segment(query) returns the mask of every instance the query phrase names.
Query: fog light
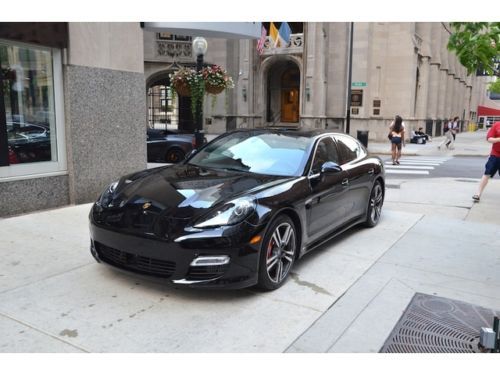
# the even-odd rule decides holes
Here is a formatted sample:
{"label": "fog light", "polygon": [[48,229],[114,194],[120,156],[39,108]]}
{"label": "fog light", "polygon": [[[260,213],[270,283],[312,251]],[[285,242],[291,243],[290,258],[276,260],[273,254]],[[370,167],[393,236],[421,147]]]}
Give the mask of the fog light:
{"label": "fog light", "polygon": [[190,266],[209,266],[224,265],[229,263],[230,261],[230,257],[225,255],[221,256],[201,256],[194,259],[190,264]]}

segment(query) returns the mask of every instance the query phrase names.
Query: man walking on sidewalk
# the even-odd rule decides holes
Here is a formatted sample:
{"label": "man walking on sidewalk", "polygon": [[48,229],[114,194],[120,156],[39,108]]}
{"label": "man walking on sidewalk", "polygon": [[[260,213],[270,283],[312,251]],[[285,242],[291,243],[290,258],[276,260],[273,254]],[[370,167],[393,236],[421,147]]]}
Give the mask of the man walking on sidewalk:
{"label": "man walking on sidewalk", "polygon": [[499,122],[495,122],[488,132],[486,138],[488,142],[492,143],[491,152],[487,162],[485,166],[485,170],[484,174],[481,179],[479,186],[479,192],[472,197],[475,202],[479,202],[481,195],[489,180],[489,178],[493,178],[496,172],[500,175],[500,120]]}

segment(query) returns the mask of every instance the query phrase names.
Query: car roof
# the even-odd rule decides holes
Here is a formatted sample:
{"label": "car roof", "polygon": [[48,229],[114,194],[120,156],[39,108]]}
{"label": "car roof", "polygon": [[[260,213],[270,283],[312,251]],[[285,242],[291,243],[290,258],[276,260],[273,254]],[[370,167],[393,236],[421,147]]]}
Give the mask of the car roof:
{"label": "car roof", "polygon": [[247,132],[251,132],[275,134],[283,134],[295,136],[301,136],[310,138],[314,139],[326,134],[337,135],[346,135],[348,134],[333,131],[325,129],[321,129],[305,130],[289,128],[256,128],[252,129],[237,129],[228,133]]}

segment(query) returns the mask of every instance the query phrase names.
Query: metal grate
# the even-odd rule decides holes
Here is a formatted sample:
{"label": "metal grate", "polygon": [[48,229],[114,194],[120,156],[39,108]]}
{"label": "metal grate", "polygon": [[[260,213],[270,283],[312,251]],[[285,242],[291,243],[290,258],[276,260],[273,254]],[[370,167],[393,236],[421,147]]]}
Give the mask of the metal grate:
{"label": "metal grate", "polygon": [[407,308],[387,339],[380,352],[386,353],[478,353],[479,332],[481,327],[492,327],[493,317],[500,314],[493,310],[455,300],[418,293],[416,293]]}
{"label": "metal grate", "polygon": [[202,266],[190,267],[187,278],[189,280],[207,280],[216,278],[221,276],[229,269],[229,263],[224,265],[208,266]]}
{"label": "metal grate", "polygon": [[117,267],[136,272],[148,275],[167,278],[171,276],[175,270],[175,262],[168,261],[146,257],[135,254],[129,253],[112,248],[96,242],[97,251],[100,259]]}

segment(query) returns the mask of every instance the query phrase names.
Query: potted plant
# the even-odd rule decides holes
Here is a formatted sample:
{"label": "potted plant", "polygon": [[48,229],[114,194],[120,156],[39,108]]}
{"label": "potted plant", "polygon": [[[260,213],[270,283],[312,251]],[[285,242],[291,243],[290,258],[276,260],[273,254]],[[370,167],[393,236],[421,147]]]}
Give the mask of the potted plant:
{"label": "potted plant", "polygon": [[182,67],[174,73],[170,75],[171,88],[175,89],[171,91],[172,97],[173,99],[176,93],[180,96],[187,96],[191,97],[191,107],[193,118],[195,118],[197,105],[202,105],[203,99],[205,92],[205,87],[202,75],[191,68]]}
{"label": "potted plant", "polygon": [[206,92],[213,95],[217,95],[226,89],[234,88],[234,83],[231,76],[221,67],[218,65],[214,65],[203,68],[201,72],[205,85]]}
{"label": "potted plant", "polygon": [[172,98],[176,92],[180,96],[191,96],[191,108],[194,119],[196,117],[197,106],[202,106],[205,93],[212,94],[212,108],[215,106],[215,95],[219,94],[226,89],[234,88],[234,83],[231,76],[223,69],[217,65],[213,65],[203,68],[199,73],[193,69],[184,67],[178,70],[174,73],[170,75],[172,91]]}
{"label": "potted plant", "polygon": [[192,69],[183,67],[178,70],[174,73],[170,75],[171,85],[175,90],[179,96],[191,96],[191,87],[190,83],[193,79],[193,76],[196,75],[196,71]]}

